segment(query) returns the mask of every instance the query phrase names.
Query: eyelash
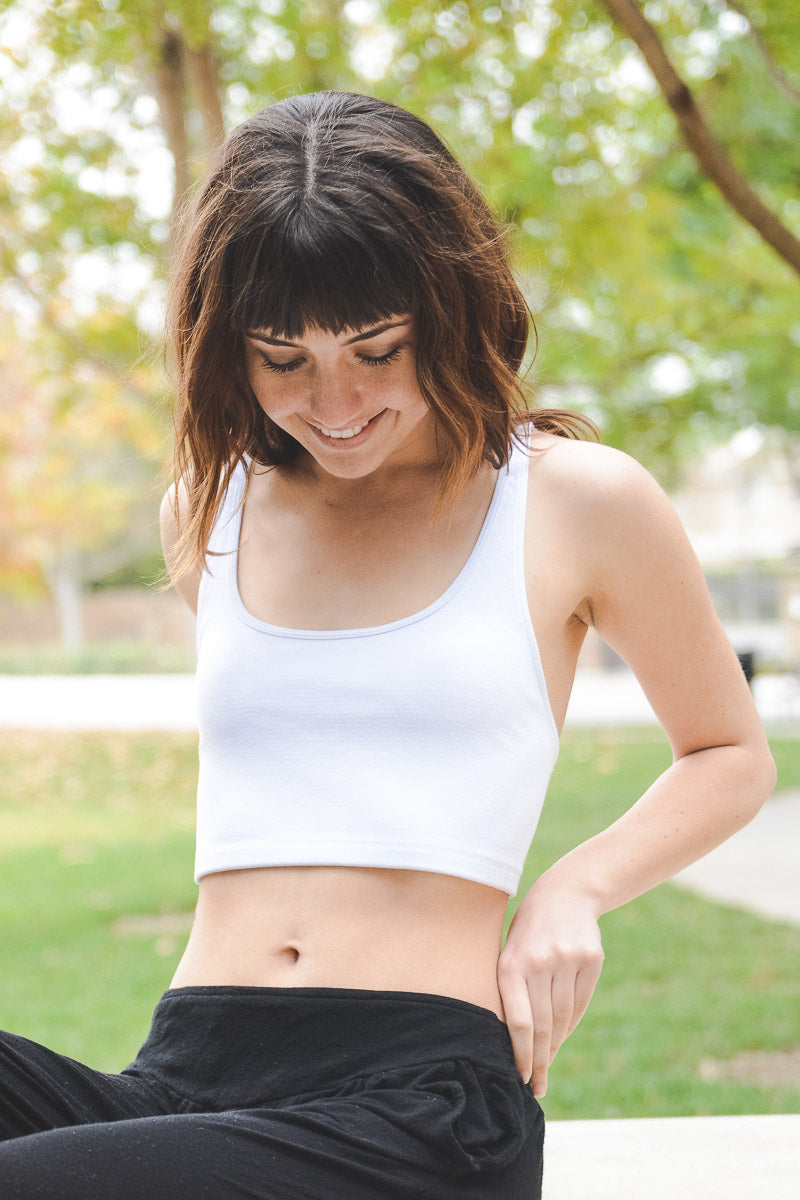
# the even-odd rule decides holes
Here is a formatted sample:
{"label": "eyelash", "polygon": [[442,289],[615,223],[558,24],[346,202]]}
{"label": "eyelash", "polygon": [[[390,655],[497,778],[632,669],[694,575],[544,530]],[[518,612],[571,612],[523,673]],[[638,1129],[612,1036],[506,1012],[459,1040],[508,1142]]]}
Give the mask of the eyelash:
{"label": "eyelash", "polygon": [[[302,358],[285,363],[277,363],[267,357],[263,352],[259,352],[259,356],[266,367],[272,371],[279,374],[289,373],[299,368],[304,363]],[[373,367],[385,365],[395,360],[399,354],[402,347],[398,345],[384,355],[375,357],[360,354],[356,356],[363,364]]]}

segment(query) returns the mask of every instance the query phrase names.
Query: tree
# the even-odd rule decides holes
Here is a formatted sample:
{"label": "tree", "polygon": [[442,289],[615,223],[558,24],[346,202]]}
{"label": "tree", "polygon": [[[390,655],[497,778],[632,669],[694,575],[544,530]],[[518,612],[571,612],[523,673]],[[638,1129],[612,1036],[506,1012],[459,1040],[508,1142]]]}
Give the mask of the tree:
{"label": "tree", "polygon": [[[678,122],[685,141],[704,173],[716,184],[726,202],[756,230],[796,272],[800,275],[800,241],[766,204],[736,168],[708,126],[689,89],[672,64],[653,26],[633,0],[601,0],[607,11],[628,33],[635,42],[651,70]],[[781,75],[774,82],[787,83],[785,76]],[[742,16],[741,6],[734,9]]]}
{"label": "tree", "polygon": [[155,529],[159,497],[155,486],[163,444],[163,425],[133,391],[122,391],[110,375],[93,365],[71,366],[70,395],[51,363],[34,370],[7,335],[0,339],[0,471],[2,478],[2,520],[0,524],[0,581],[34,594],[44,584],[58,604],[63,647],[70,652],[81,648],[84,638],[80,600],[84,584],[130,562],[148,550]]}

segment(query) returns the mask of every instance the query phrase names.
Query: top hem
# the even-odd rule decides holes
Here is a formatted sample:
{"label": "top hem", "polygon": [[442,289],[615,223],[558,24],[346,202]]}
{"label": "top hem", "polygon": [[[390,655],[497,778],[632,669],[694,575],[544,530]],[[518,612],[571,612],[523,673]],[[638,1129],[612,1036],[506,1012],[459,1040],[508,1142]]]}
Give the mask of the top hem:
{"label": "top hem", "polygon": [[412,870],[464,879],[494,888],[511,897],[515,895],[522,874],[504,863],[499,869],[491,864],[470,862],[466,857],[458,862],[441,859],[438,865],[432,865],[430,856],[404,857],[396,862],[384,856],[379,862],[373,850],[371,854],[348,852],[346,847],[337,846],[334,853],[321,854],[305,844],[300,852],[277,853],[274,847],[262,854],[256,852],[240,858],[220,855],[203,863],[196,862],[194,878],[197,883],[206,876],[226,871],[259,869],[268,867],[347,866],[391,870]]}

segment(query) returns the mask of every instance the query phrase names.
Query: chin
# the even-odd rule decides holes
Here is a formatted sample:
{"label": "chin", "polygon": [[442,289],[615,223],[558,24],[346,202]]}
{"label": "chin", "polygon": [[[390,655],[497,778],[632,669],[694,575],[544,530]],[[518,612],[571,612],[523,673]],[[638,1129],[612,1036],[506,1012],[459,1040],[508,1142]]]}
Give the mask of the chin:
{"label": "chin", "polygon": [[313,455],[314,460],[320,469],[333,478],[345,480],[354,480],[368,477],[377,471],[383,464],[383,460],[377,461],[364,459],[360,461],[348,463],[333,461],[329,460],[334,456]]}

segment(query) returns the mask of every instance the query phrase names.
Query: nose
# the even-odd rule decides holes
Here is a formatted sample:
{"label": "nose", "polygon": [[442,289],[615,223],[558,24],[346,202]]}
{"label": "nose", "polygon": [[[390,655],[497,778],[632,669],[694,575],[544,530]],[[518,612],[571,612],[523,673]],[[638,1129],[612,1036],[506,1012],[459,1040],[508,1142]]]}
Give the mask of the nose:
{"label": "nose", "polygon": [[319,368],[315,373],[311,385],[310,402],[311,420],[331,430],[347,429],[360,420],[365,419],[365,402],[360,388],[346,372],[339,369],[324,370]]}

